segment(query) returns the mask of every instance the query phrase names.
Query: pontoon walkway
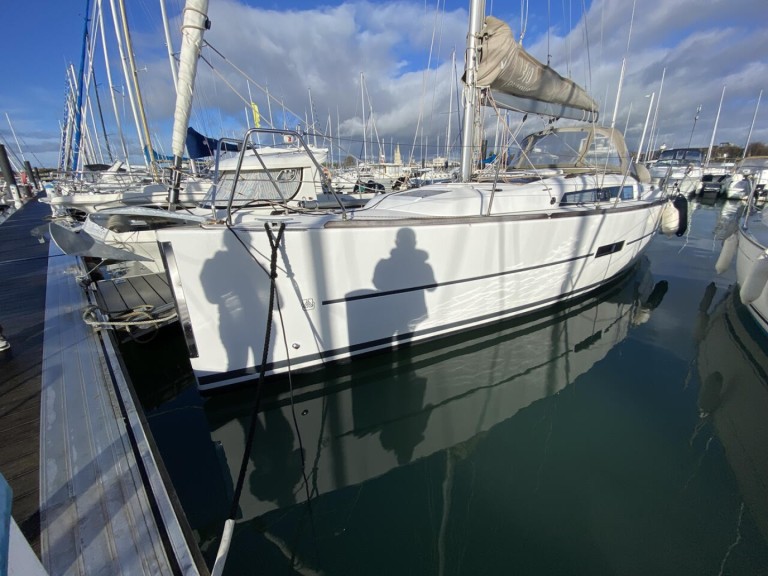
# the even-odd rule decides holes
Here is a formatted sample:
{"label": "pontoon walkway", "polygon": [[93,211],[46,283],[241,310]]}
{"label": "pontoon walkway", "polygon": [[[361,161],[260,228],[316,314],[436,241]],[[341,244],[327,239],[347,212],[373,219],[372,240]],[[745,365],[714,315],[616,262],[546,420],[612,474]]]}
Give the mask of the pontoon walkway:
{"label": "pontoon walkway", "polygon": [[82,310],[90,303],[74,277],[82,271],[76,257],[63,255],[53,243],[41,243],[30,232],[44,223],[50,208],[31,200],[0,226],[0,323],[12,348],[0,354],[0,469],[14,492],[12,515],[49,574],[207,574],[198,550],[185,539],[185,521],[174,505],[175,497],[165,484],[142,423],[141,408],[135,406],[109,332],[97,333],[82,321]]}

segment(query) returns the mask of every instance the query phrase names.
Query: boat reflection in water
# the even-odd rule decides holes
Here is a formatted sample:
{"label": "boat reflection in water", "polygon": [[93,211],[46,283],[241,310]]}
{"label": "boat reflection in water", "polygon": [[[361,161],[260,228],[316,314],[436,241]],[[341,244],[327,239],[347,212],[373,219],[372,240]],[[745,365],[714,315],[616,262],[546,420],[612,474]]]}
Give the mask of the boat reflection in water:
{"label": "boat reflection in water", "polygon": [[738,229],[739,220],[742,216],[747,205],[740,201],[732,201],[726,200],[722,202],[714,231],[714,238],[717,240],[724,240],[733,234]]}
{"label": "boat reflection in water", "polygon": [[[245,489],[239,502],[240,514],[228,563],[247,566],[254,561],[258,541],[262,561],[271,566],[291,558],[296,570],[302,556],[315,556],[316,547],[357,546],[390,523],[393,535],[412,522],[406,544],[398,536],[397,545],[416,547],[413,551],[392,550],[400,560],[372,570],[377,574],[400,568],[417,574],[434,572],[451,543],[445,532],[453,481],[453,469],[459,461],[467,461],[492,429],[542,399],[555,396],[592,368],[638,324],[644,323],[667,291],[667,281],[654,283],[645,257],[630,272],[605,290],[548,314],[465,334],[463,338],[451,338],[398,350],[392,356],[363,358],[314,376],[297,376],[293,406],[287,393],[263,401],[247,471]],[[213,439],[222,446],[232,479],[237,478],[246,440],[253,389],[231,392],[206,399],[204,408]],[[372,502],[362,496],[366,487],[383,479],[395,483],[396,499]],[[425,486],[430,513],[399,516],[403,510],[424,509]],[[365,521],[367,534],[345,532]],[[314,534],[307,523],[323,523],[322,535]],[[528,448],[538,454],[547,449],[539,440]],[[473,499],[471,492],[459,506],[466,512]],[[542,419],[539,430],[546,439],[548,423]],[[510,439],[516,443],[528,444],[525,438]],[[311,506],[295,506],[310,499]]]}
{"label": "boat reflection in water", "polygon": [[702,297],[697,362],[700,380],[699,400],[700,420],[694,432],[694,438],[702,433],[708,423],[713,423],[716,434],[724,448],[725,455],[738,483],[742,498],[764,539],[768,539],[768,338],[739,299],[738,290],[731,287],[718,303],[711,305],[716,289],[712,283]]}

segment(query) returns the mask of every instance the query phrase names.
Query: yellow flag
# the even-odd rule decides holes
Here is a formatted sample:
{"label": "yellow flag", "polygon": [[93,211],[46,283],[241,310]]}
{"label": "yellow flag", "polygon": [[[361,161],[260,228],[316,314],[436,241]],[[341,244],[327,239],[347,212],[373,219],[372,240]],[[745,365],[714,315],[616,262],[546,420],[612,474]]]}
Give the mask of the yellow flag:
{"label": "yellow flag", "polygon": [[254,127],[258,128],[259,126],[260,128],[260,115],[258,107],[256,103],[252,102],[251,101],[251,106],[253,114],[254,122]]}

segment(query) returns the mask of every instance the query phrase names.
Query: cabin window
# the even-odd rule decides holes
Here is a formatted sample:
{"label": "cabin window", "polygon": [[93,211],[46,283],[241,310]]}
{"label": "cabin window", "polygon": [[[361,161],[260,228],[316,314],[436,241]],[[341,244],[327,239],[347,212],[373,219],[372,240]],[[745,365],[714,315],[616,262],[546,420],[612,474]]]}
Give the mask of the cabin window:
{"label": "cabin window", "polygon": [[574,165],[579,157],[584,134],[580,132],[562,132],[564,133],[549,134],[544,136],[537,141],[533,147],[527,151],[527,159],[534,166],[540,167],[545,166],[551,166]]}
{"label": "cabin window", "polygon": [[621,157],[612,140],[605,134],[596,133],[592,143],[586,152],[583,161],[585,165],[593,167],[614,168],[620,168],[621,164]]}
{"label": "cabin window", "polygon": [[[270,170],[274,183],[270,179],[266,171],[261,170],[253,171],[242,171],[238,179],[233,204],[237,205],[261,200],[268,201],[281,201],[283,198],[287,200],[295,196],[301,185],[302,169],[292,168],[290,169]],[[230,196],[234,179],[234,172],[226,172],[221,175],[217,186],[216,199],[220,201],[226,201]]]}
{"label": "cabin window", "polygon": [[568,205],[589,204],[609,201],[618,197],[623,200],[633,199],[633,188],[630,184],[624,186],[617,186],[571,192],[565,193],[560,203],[562,205]]}
{"label": "cabin window", "polygon": [[526,143],[526,151],[518,162],[518,168],[537,167],[565,168],[572,167],[585,168],[620,169],[622,162],[620,152],[609,135],[598,133],[590,134],[583,131],[563,131],[543,135],[534,141]]}

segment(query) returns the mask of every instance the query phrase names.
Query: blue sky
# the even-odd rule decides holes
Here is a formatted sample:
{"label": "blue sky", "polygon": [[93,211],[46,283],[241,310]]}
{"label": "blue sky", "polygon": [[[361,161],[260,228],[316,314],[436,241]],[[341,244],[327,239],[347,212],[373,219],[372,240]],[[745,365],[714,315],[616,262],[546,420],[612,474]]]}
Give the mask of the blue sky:
{"label": "blue sky", "polygon": [[[212,136],[240,136],[247,120],[245,104],[249,90],[265,118],[268,114],[267,90],[272,98],[273,121],[279,122],[281,108],[309,118],[311,97],[317,127],[344,137],[346,153],[362,153],[363,105],[366,101],[367,138],[374,132],[382,142],[428,146],[428,157],[445,151],[446,138],[456,138],[455,70],[461,73],[468,3],[464,1],[314,2],[295,0],[209,0],[211,27],[204,38],[254,81],[249,81],[208,48],[203,53],[215,69],[200,65],[192,126]],[[551,0],[529,1],[527,19],[520,14],[526,2],[487,2],[487,11],[509,22],[518,37],[525,21],[524,47],[542,61],[550,54],[553,67],[587,88],[601,105],[602,121],[624,130],[630,147],[638,145],[649,108],[651,92],[659,106],[656,144],[709,146],[724,85],[725,91],[715,142],[745,143],[760,91],[768,87],[768,36],[762,30],[768,11],[763,0],[647,0],[636,4],[633,19],[631,2],[592,1],[583,15],[581,2]],[[5,79],[0,88],[0,137],[17,157],[19,153],[8,123],[9,117],[26,158],[36,165],[55,166],[58,158],[59,124],[63,119],[66,69],[71,64],[78,69],[86,0],[56,3],[32,0],[6,3],[1,31]],[[175,96],[162,31],[159,0],[126,1],[143,96],[155,148],[168,152]],[[117,133],[99,43],[94,67],[111,150],[117,151]],[[137,132],[125,96],[117,96],[126,141],[134,158],[139,152]],[[123,85],[108,8],[106,28],[114,91],[119,94]],[[756,117],[751,141],[768,142],[768,89]],[[166,0],[175,51],[179,51],[180,0]],[[622,61],[625,65],[624,81],[615,119],[614,112]],[[527,125],[531,131],[542,127],[536,118]],[[703,107],[694,126],[697,106]]]}

